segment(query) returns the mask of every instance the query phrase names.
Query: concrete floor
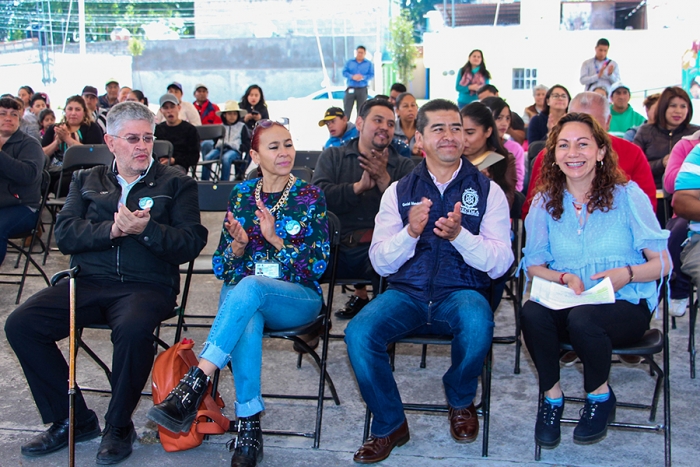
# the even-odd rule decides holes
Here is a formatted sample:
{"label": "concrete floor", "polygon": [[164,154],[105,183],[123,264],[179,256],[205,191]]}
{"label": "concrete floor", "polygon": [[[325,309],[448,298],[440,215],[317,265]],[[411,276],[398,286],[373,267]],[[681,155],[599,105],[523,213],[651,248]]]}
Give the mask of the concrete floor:
{"label": "concrete floor", "polygon": [[[481,435],[474,444],[460,445],[451,439],[445,414],[411,413],[407,415],[412,436],[410,442],[395,451],[382,465],[388,466],[555,465],[586,466],[663,466],[663,434],[610,429],[606,439],[593,446],[578,446],[571,441],[573,426],[564,426],[561,446],[554,450],[544,451],[541,462],[534,462],[533,430],[537,405],[537,392],[534,368],[524,347],[521,374],[513,375],[514,345],[494,346],[489,458],[481,458]],[[320,449],[314,450],[310,439],[275,436],[266,436],[264,466],[353,466],[352,455],[361,443],[365,409],[350,367],[344,342],[334,338],[330,343],[328,371],[338,388],[341,406],[325,403]],[[0,342],[0,367],[3,376],[0,380],[0,466],[66,466],[68,458],[66,450],[36,460],[20,456],[20,444],[44,429],[16,358],[4,338]],[[671,331],[671,372],[673,447],[673,465],[696,466],[699,453],[696,420],[700,379],[690,380],[687,348],[688,320],[686,316],[678,320],[678,329]],[[133,417],[140,439],[134,446],[134,454],[121,465],[136,466],[229,465],[230,455],[225,445],[231,436],[215,436],[196,449],[178,453],[165,453],[155,437],[153,424],[144,417],[152,401],[144,397]],[[420,350],[417,346],[401,345],[397,349],[396,376],[404,401],[444,403],[444,393],[440,378],[449,366],[449,349],[444,346],[429,347],[427,369],[419,369]],[[288,342],[265,342],[263,369],[263,391],[268,393],[289,391],[314,393],[317,382],[317,371],[307,356],[300,370],[295,367],[296,356]],[[262,422],[263,428],[313,430],[314,403],[269,400]],[[652,380],[643,369],[614,364],[611,381],[619,400],[649,402],[653,388]],[[189,300],[188,312],[207,314],[215,313],[220,284],[213,276],[197,276]],[[84,386],[106,386],[106,381],[100,369],[82,354],[78,357],[78,383]],[[562,383],[567,395],[583,395],[581,365],[562,370]],[[109,361],[111,352],[108,331],[86,331],[84,339]],[[512,305],[504,300],[496,315],[496,335],[511,334],[513,329]],[[76,445],[77,466],[93,465],[99,443],[98,439]],[[0,285],[0,323],[15,307],[16,286]],[[222,394],[228,405],[224,412],[233,419],[233,385],[228,371],[223,371]],[[211,231],[207,252],[218,243],[219,215],[205,213],[202,218]],[[68,259],[53,251],[46,266],[49,275],[67,267]],[[88,403],[102,418],[108,403],[107,397],[87,394]],[[619,409],[617,418],[643,423],[647,418],[644,413]],[[199,351],[208,330],[191,328],[185,335],[194,339]],[[22,300],[44,287],[43,280],[31,278]],[[334,320],[333,333],[342,333],[347,322]],[[13,257],[9,254],[0,272],[12,271]],[[174,330],[170,328],[162,330],[163,339],[172,343]],[[577,408],[569,406],[565,415],[574,418],[578,416]],[[346,300],[337,289],[336,308]],[[664,421],[660,408],[657,422]]]}

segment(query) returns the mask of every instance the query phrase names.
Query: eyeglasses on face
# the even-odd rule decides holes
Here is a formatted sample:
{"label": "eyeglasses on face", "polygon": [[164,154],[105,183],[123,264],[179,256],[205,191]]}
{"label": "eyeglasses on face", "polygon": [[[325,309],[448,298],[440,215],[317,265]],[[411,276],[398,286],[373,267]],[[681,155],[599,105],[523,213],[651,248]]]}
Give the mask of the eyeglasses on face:
{"label": "eyeglasses on face", "polygon": [[145,144],[152,144],[156,139],[154,135],[148,134],[141,136],[135,135],[130,135],[124,136],[114,135],[110,135],[110,136],[121,139],[125,140],[130,144],[138,144],[142,139]]}
{"label": "eyeglasses on face", "polygon": [[565,94],[552,94],[551,93],[550,98],[557,99],[566,99],[569,97]]}

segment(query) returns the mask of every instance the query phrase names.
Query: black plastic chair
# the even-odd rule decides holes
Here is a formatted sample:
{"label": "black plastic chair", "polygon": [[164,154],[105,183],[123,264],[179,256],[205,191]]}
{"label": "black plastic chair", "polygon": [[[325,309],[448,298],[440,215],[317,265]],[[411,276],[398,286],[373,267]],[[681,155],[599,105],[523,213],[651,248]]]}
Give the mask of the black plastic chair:
{"label": "black plastic chair", "polygon": [[[221,123],[216,125],[202,125],[196,126],[199,135],[200,141],[214,140],[215,142],[224,136],[225,132],[225,127]],[[197,165],[192,167],[192,175],[196,180],[196,171],[197,167],[207,166],[210,170],[213,181],[218,181],[220,177],[221,163],[221,153],[219,158],[206,161],[200,160]],[[207,154],[202,154],[202,158]],[[216,170],[212,167],[216,165]]]}
{"label": "black plastic chair", "polygon": [[168,158],[168,160],[172,157],[174,150],[173,144],[169,141],[161,139],[162,140],[155,140],[153,147],[153,158],[157,161],[161,158]]}
{"label": "black plastic chair", "polygon": [[[68,148],[65,153],[58,184],[59,190],[62,184],[63,176],[69,176],[74,171],[78,169],[86,169],[101,165],[110,165],[115,158],[107,146],[108,145],[101,144],[99,145],[75,145]],[[61,208],[65,205],[66,197],[57,197],[47,200],[46,206],[52,217],[43,261],[44,265],[51,249],[50,246],[57,215]]]}
{"label": "black plastic chair", "polygon": [[[623,402],[617,401],[617,407],[650,410],[649,420],[650,424],[643,424],[616,422],[608,423],[609,427],[621,428],[644,431],[664,432],[664,441],[665,466],[671,467],[671,418],[669,368],[669,342],[668,338],[669,322],[668,302],[666,293],[662,291],[663,301],[663,330],[653,329],[647,331],[640,341],[630,346],[613,348],[612,355],[632,355],[641,356],[644,362],[650,365],[651,374],[656,376],[655,387],[651,404],[643,404]],[[663,394],[664,408],[663,407],[664,420],[662,424],[655,423],[660,390]],[[661,368],[655,361],[653,357],[663,351],[663,363]],[[578,424],[578,419],[561,418],[561,424]],[[541,457],[541,446],[535,443],[535,460],[539,461]],[[574,348],[568,343],[561,341],[560,346],[562,350],[570,351]],[[566,401],[584,403],[585,398],[565,397]],[[538,409],[543,400],[544,393],[540,393]],[[666,285],[661,290],[666,291]]]}
{"label": "black plastic chair", "polygon": [[[14,272],[0,273],[0,276],[9,277],[17,277],[20,279],[14,280],[0,280],[0,284],[8,284],[19,285],[15,304],[19,304],[27,277],[42,277],[48,286],[50,281],[42,268],[33,258],[34,248],[38,241],[46,251],[47,245],[43,244],[40,238],[41,234],[42,216],[47,200],[50,187],[50,174],[44,169],[42,176],[42,195],[36,222],[32,229],[11,238],[7,241],[8,250],[17,252],[18,256],[14,268],[18,268],[22,257],[26,258],[25,259],[22,273]],[[28,270],[30,262],[36,269],[38,273],[30,273]],[[30,239],[28,247],[24,247],[27,239]]]}
{"label": "black plastic chair", "polygon": [[318,159],[321,155],[321,151],[296,151],[294,167],[304,166],[314,170],[316,166]]}

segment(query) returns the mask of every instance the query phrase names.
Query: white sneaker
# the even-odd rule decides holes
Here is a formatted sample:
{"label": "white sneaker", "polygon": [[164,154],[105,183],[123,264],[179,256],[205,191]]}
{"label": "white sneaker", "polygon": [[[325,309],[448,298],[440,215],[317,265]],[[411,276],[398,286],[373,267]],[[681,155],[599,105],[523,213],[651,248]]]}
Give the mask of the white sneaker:
{"label": "white sneaker", "polygon": [[683,299],[670,299],[670,305],[669,312],[671,316],[677,317],[681,317],[685,315],[688,304],[688,298]]}

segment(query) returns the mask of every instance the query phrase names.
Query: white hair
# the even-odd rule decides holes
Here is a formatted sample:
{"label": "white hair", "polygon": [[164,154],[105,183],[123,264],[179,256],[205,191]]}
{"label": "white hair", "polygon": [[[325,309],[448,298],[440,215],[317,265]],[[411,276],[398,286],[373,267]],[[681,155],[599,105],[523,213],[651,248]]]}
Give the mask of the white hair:
{"label": "white hair", "polygon": [[533,98],[536,94],[538,90],[539,91],[541,90],[545,92],[546,93],[549,89],[546,85],[540,84],[532,88],[533,94]]}
{"label": "white hair", "polygon": [[125,101],[117,104],[111,108],[107,115],[107,120],[106,124],[107,130],[107,134],[116,135],[120,132],[123,125],[129,121],[145,121],[149,123],[154,130],[155,128],[155,117],[148,107],[138,102]]}
{"label": "white hair", "polygon": [[594,110],[598,108],[601,110],[604,121],[599,123],[605,128],[608,119],[610,115],[610,108],[606,98],[597,93],[589,91],[585,91],[578,94],[574,97],[569,105],[569,110],[571,113],[571,107],[583,108],[582,113],[591,113],[585,110]]}

